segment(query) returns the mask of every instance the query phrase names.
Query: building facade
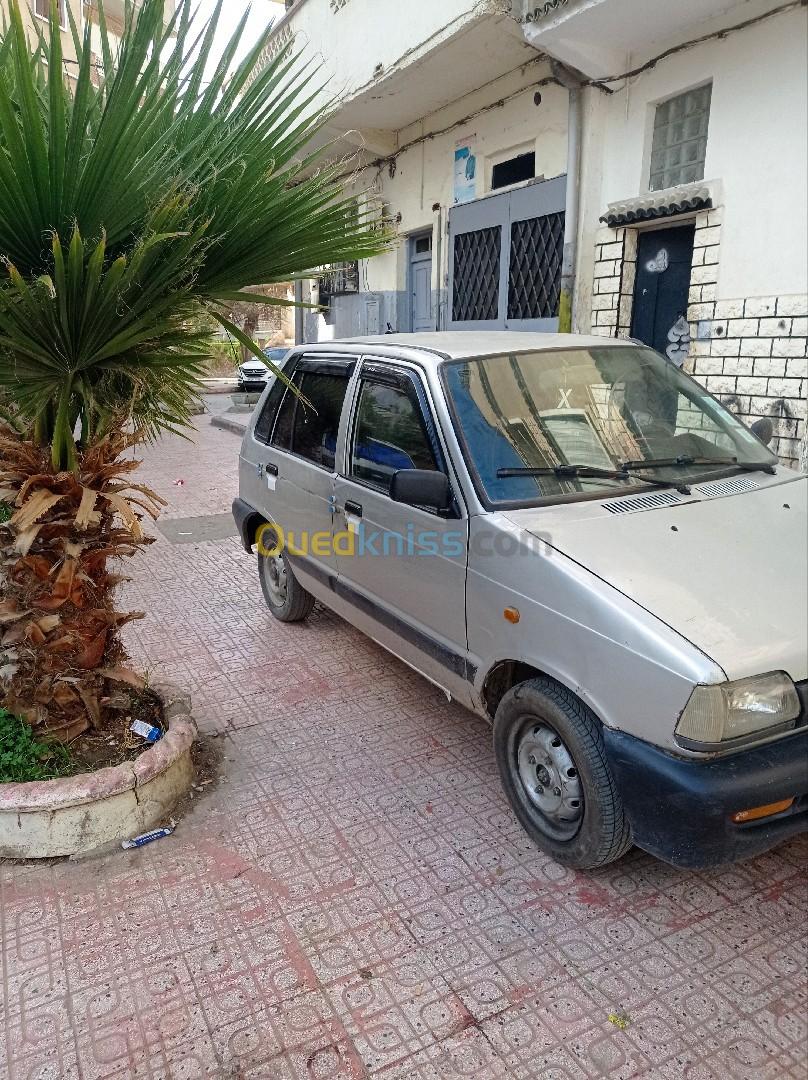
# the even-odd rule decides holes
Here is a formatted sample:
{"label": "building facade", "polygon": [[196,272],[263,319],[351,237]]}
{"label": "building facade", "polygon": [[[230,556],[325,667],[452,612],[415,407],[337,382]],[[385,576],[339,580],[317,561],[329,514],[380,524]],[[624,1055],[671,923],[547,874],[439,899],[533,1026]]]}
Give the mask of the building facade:
{"label": "building facade", "polygon": [[485,0],[473,6],[459,0],[413,0],[407,5],[356,0],[296,0],[276,26],[269,53],[290,41],[323,58],[323,74],[331,79],[317,107],[336,92],[340,97],[326,134],[345,161],[345,182],[397,227],[401,240],[396,250],[362,264],[331,268],[309,293],[327,309],[304,320],[303,338],[309,340],[386,331],[491,328],[565,329],[644,340],[684,366],[745,420],[772,417],[777,453],[792,465],[805,450],[808,293],[806,197],[806,4],[768,0]]}
{"label": "building facade", "polygon": [[[70,14],[78,27],[83,23],[83,0],[58,0],[57,4],[62,30],[62,49],[66,67],[68,71],[76,65],[76,52],[70,28]],[[24,24],[31,35],[47,30],[50,8],[50,0],[22,0],[20,6]],[[0,26],[8,19],[10,6],[7,0],[0,0]]]}
{"label": "building facade", "polygon": [[[89,21],[91,25],[91,38],[94,62],[100,72],[102,51],[100,34],[98,30],[99,20],[98,3],[81,0],[56,0],[62,29],[62,48],[65,67],[69,76],[77,68],[76,51],[71,28],[71,19],[81,32]],[[20,7],[26,27],[32,35],[47,29],[51,0],[20,0]],[[122,34],[126,8],[126,0],[104,0],[103,8],[108,30],[113,42]],[[8,0],[0,0],[0,26],[8,15],[9,7]],[[175,0],[166,0],[165,9],[166,19],[170,19],[175,9]],[[142,0],[135,0],[136,7]]]}

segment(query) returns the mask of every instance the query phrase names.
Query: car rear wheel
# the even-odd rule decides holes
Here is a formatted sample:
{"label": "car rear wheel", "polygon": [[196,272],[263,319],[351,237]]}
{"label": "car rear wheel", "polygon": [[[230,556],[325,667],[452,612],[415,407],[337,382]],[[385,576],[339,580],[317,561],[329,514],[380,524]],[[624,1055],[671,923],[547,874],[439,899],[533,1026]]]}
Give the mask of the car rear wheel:
{"label": "car rear wheel", "polygon": [[550,679],[536,678],[513,687],[502,699],[494,721],[494,746],[504,790],[519,821],[538,847],[558,862],[579,869],[593,868],[615,861],[631,847],[630,830],[606,758],[600,726],[594,714],[568,690]]}
{"label": "car rear wheel", "polygon": [[290,623],[304,621],[311,612],[315,602],[314,597],[298,583],[284,553],[275,554],[259,555],[259,576],[262,590],[266,603],[274,617],[282,622]]}

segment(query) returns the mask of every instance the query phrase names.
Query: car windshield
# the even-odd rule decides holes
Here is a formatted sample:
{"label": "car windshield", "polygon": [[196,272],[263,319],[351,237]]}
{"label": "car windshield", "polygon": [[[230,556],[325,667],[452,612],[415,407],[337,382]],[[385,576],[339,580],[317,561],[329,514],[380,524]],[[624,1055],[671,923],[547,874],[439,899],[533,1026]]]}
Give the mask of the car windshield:
{"label": "car windshield", "polygon": [[289,349],[272,347],[264,350],[264,353],[271,362],[277,365],[285,358],[289,351]]}
{"label": "car windshield", "polygon": [[696,382],[654,351],[641,346],[610,346],[541,351],[449,362],[442,366],[442,376],[467,460],[481,494],[491,503],[531,504],[597,495],[621,494],[661,479],[677,486],[744,467],[771,469],[778,459],[748,430]]}

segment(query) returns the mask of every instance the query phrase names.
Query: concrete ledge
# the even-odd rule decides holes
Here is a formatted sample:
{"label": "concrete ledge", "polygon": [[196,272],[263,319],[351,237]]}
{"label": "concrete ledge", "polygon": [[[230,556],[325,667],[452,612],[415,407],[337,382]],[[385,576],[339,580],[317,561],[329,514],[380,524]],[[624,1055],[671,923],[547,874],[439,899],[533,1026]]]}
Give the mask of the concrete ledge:
{"label": "concrete ledge", "polygon": [[211,422],[212,426],[220,428],[242,436],[246,433],[248,423],[239,421],[230,417],[225,414],[211,416]]}
{"label": "concrete ledge", "polygon": [[237,391],[238,384],[238,380],[235,376],[231,378],[203,378],[201,381],[205,394],[229,394]]}
{"label": "concrete ledge", "polygon": [[0,785],[0,857],[34,859],[83,854],[110,843],[133,837],[165,822],[166,816],[189,789],[196,775],[190,751],[199,732],[190,712],[190,698],[171,683],[157,683],[152,688],[163,699],[168,730],[162,740],[146,751],[135,761],[89,774],[43,782]]}

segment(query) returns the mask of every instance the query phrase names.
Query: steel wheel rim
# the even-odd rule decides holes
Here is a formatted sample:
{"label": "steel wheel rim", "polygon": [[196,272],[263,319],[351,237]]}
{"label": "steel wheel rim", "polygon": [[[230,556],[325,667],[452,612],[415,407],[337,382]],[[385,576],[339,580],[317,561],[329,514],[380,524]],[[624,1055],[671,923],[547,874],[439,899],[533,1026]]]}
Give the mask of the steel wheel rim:
{"label": "steel wheel rim", "polygon": [[584,797],[579,773],[573,757],[560,735],[545,722],[532,718],[522,725],[515,744],[515,773],[524,801],[536,820],[537,825],[549,836],[560,841],[571,840],[579,831],[584,813]]}
{"label": "steel wheel rim", "polygon": [[269,595],[273,604],[278,607],[282,607],[286,602],[288,595],[288,573],[284,562],[281,556],[266,556],[262,563],[262,574]]}

